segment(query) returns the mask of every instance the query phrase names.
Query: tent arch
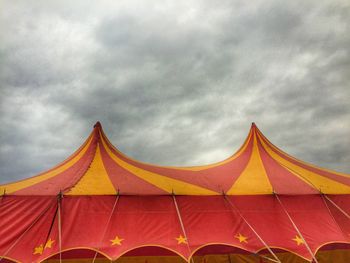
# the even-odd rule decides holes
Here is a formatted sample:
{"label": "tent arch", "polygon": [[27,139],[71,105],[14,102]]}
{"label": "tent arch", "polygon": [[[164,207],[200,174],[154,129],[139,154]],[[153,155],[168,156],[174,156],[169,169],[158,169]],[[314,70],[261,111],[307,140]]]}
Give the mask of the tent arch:
{"label": "tent arch", "polygon": [[341,246],[345,246],[349,248],[350,248],[350,240],[349,242],[339,241],[330,241],[332,242],[327,242],[322,244],[318,247],[317,248],[314,252],[316,254],[320,251],[328,246],[332,246],[333,245],[337,247],[338,245]]}
{"label": "tent arch", "polygon": [[19,261],[15,260],[15,259],[3,256],[0,255],[0,261],[4,263],[22,263]]}
{"label": "tent arch", "polygon": [[200,246],[194,250],[192,252],[188,259],[189,263],[191,259],[192,258],[197,255],[195,254],[199,252],[202,250],[207,249],[211,247],[219,246],[224,247],[236,249],[240,251],[242,251],[250,254],[254,252],[247,250],[242,247],[235,245],[227,243],[221,243],[217,242],[219,243],[208,243],[201,246]]}
{"label": "tent arch", "polygon": [[[308,262],[312,262],[312,257],[308,258],[296,252],[286,248],[277,246],[270,246],[271,250],[275,253],[277,254],[280,253],[287,253],[291,254],[301,260],[304,260]],[[255,252],[258,253],[263,253],[265,249],[266,250],[266,254],[268,254],[268,252],[267,248],[262,248]]]}
{"label": "tent arch", "polygon": [[324,244],[317,248],[315,254],[317,258],[320,262],[335,262],[346,263],[349,261],[350,255],[350,242],[329,242]]}
{"label": "tent arch", "polygon": [[73,247],[75,248],[70,248],[62,250],[61,252],[54,253],[39,261],[38,263],[44,263],[49,261],[47,260],[53,260],[55,256],[59,256],[60,253],[63,254],[67,253],[66,252],[82,251],[87,251],[95,253],[102,256],[106,259],[111,261],[113,259],[106,254],[94,248],[90,247]]}
{"label": "tent arch", "polygon": [[202,255],[198,254],[201,250],[204,250],[213,247],[217,247],[233,249],[235,250],[229,251],[230,250],[223,252],[215,252],[215,248],[212,253],[210,253],[204,252],[203,255],[210,254],[217,255],[215,254],[222,255],[229,255],[229,256],[236,253],[239,254],[255,255],[258,257],[260,256],[256,253],[243,248],[243,247],[227,243],[209,243],[199,247],[192,252],[190,258],[189,256],[188,262],[191,262],[191,259],[197,256],[201,256]]}
{"label": "tent arch", "polygon": [[169,252],[174,255],[179,257],[185,261],[185,262],[189,262],[187,258],[178,252],[172,249],[165,246],[158,245],[154,244],[146,244],[148,245],[137,246],[127,250],[117,257],[113,258],[113,261],[115,261],[123,257],[124,257],[132,252],[135,252],[140,249],[147,248],[158,248],[161,250],[163,250]]}

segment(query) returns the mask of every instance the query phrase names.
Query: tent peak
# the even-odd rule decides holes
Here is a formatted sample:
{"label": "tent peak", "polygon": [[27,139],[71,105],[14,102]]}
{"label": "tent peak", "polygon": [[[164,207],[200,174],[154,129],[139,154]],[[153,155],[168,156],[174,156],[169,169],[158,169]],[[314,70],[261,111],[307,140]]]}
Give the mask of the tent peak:
{"label": "tent peak", "polygon": [[253,132],[257,132],[255,131],[259,130],[255,122],[252,122],[251,125],[251,129]]}
{"label": "tent peak", "polygon": [[101,121],[97,121],[94,125],[93,127],[96,128],[102,128],[102,126],[100,122]]}
{"label": "tent peak", "polygon": [[275,191],[280,194],[315,194],[321,191],[326,194],[350,194],[350,179],[349,175],[317,167],[292,157],[271,143],[263,134],[253,122],[245,141],[238,151],[234,154],[222,161],[204,165],[183,167],[171,166],[162,166],[141,162],[131,158],[119,151],[109,140],[103,131],[101,123],[97,121],[92,131],[81,147],[64,161],[53,168],[34,177],[0,186],[0,194],[6,190],[6,194],[25,195],[56,195],[61,189],[65,195],[115,195],[120,188],[121,194],[142,195],[161,195],[175,193],[179,195],[221,195],[223,191],[228,195],[244,195],[271,194]]}

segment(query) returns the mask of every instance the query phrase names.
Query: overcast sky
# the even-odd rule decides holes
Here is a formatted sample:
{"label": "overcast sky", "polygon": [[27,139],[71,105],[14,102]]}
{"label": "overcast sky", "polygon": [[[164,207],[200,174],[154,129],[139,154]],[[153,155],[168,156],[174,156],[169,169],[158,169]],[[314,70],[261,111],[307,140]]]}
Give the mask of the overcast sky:
{"label": "overcast sky", "polygon": [[0,89],[1,100],[0,131],[0,184],[34,175],[62,161],[80,146],[89,134],[95,122],[99,119],[113,144],[126,154],[142,161],[164,165],[197,165],[215,162],[226,158],[237,150],[243,142],[253,121],[274,144],[296,157],[320,166],[350,173],[350,1],[266,1],[163,1],[54,1],[2,0],[0,12]]}

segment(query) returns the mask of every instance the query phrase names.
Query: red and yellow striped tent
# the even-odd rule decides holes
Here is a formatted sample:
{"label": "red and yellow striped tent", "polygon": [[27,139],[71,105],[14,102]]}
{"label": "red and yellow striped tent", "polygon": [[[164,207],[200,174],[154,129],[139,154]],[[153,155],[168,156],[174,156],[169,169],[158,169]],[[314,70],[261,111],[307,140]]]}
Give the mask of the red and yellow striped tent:
{"label": "red and yellow striped tent", "polygon": [[172,167],[158,166],[140,162],[125,155],[111,144],[98,121],[89,137],[75,153],[59,165],[34,177],[0,186],[0,262],[146,262],[150,263],[161,262],[291,262],[350,262],[350,176],[308,164],[287,154],[272,144],[253,123],[245,142],[237,152],[226,160],[211,165],[188,167]]}

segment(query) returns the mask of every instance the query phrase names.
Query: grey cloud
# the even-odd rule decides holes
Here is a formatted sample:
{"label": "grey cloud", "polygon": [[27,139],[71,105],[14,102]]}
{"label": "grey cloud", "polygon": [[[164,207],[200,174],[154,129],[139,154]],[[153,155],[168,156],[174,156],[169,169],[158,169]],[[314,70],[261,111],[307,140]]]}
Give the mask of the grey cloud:
{"label": "grey cloud", "polygon": [[223,160],[240,147],[253,120],[272,142],[291,154],[318,165],[346,172],[350,171],[349,135],[350,131],[350,54],[349,5],[344,2],[293,2],[280,4],[277,0],[252,4],[236,1],[205,2],[201,1],[171,2],[152,2],[144,6],[132,1],[106,1],[102,4],[79,2],[6,1],[8,14],[1,16],[1,31],[5,41],[0,42],[1,126],[0,183],[33,175],[61,161],[76,149],[89,133],[95,120],[100,120],[112,142],[127,154],[142,161],[168,165],[195,165]]}

